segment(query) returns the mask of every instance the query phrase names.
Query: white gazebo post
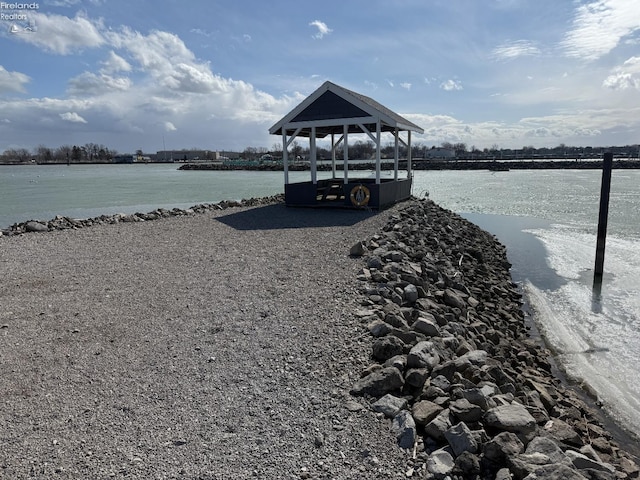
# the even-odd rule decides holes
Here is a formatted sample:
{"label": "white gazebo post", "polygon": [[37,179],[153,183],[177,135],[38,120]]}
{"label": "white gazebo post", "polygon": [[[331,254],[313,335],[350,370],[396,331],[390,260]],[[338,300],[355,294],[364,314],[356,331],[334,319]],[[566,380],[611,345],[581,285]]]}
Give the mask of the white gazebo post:
{"label": "white gazebo post", "polygon": [[407,165],[407,179],[411,178],[412,170],[412,161],[411,140],[411,130],[408,130],[408,138]]}
{"label": "white gazebo post", "polygon": [[332,165],[332,178],[336,178],[336,158],[335,147],[336,149],[335,142],[335,138],[334,133],[331,133],[331,145]]}
{"label": "white gazebo post", "polygon": [[380,178],[381,162],[381,123],[378,117],[376,124],[376,142],[377,146],[376,153],[376,177],[375,184],[381,184]]}
{"label": "white gazebo post", "polygon": [[394,146],[394,181],[398,180],[399,158],[399,131],[397,127],[396,127],[394,131],[394,137],[395,141]]}
{"label": "white gazebo post", "polygon": [[316,126],[311,126],[310,145],[311,167],[311,174],[312,184],[317,185],[317,170],[316,147]]}
{"label": "white gazebo post", "polygon": [[287,149],[288,149],[286,129],[284,128],[282,129],[283,147],[283,162],[285,186],[289,184],[288,158],[288,153]]}
{"label": "white gazebo post", "polygon": [[343,131],[343,149],[344,153],[343,166],[343,170],[344,184],[348,184],[348,132],[349,126],[344,124]]}

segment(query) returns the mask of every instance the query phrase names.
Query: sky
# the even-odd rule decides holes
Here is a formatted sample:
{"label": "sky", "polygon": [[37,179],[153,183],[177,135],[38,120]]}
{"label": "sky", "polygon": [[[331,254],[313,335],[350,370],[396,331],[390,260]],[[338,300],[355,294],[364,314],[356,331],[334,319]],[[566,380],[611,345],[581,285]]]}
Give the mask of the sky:
{"label": "sky", "polygon": [[103,144],[122,153],[171,149],[243,150],[246,146],[270,149],[282,140],[267,130],[327,80],[374,99],[425,129],[423,135],[413,135],[413,142],[436,147],[444,142],[464,143],[470,148],[500,148],[631,145],[640,143],[640,10],[637,0],[328,0],[234,0],[47,0],[17,4],[8,0],[0,3],[0,152],[13,148],[57,147],[61,145]]}

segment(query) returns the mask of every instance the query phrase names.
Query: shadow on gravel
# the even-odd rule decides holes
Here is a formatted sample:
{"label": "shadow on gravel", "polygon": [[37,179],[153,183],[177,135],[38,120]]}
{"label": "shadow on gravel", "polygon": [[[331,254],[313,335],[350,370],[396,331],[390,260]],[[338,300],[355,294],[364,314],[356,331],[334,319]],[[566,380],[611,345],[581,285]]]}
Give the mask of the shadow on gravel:
{"label": "shadow on gravel", "polygon": [[275,204],[230,214],[215,219],[237,230],[264,230],[342,226],[351,226],[370,217],[375,216],[377,212],[371,211],[343,209],[301,208],[287,207],[283,204]]}

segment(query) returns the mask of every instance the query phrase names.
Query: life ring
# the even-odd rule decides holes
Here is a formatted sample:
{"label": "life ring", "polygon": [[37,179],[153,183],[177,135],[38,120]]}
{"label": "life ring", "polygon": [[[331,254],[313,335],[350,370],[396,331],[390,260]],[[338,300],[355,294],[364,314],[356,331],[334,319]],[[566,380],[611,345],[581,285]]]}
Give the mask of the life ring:
{"label": "life ring", "polygon": [[358,207],[367,205],[370,199],[370,193],[369,189],[365,186],[360,184],[356,186],[351,190],[350,194],[350,198],[351,202],[354,206],[358,206]]}

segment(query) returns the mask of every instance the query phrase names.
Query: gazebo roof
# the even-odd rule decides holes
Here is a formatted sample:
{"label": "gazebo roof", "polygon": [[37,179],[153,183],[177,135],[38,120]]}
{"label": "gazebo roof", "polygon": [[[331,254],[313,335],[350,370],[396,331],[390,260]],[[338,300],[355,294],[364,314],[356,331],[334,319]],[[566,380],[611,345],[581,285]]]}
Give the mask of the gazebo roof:
{"label": "gazebo roof", "polygon": [[376,123],[380,119],[381,131],[392,132],[396,130],[423,133],[423,129],[369,97],[360,94],[337,85],[327,80],[326,82],[278,122],[269,129],[270,134],[282,134],[283,128],[288,131],[300,130],[297,136],[311,136],[311,128],[316,127],[316,137],[322,138],[333,133],[342,134],[346,124],[349,133],[364,133],[360,125],[365,127],[370,131],[376,131]]}

